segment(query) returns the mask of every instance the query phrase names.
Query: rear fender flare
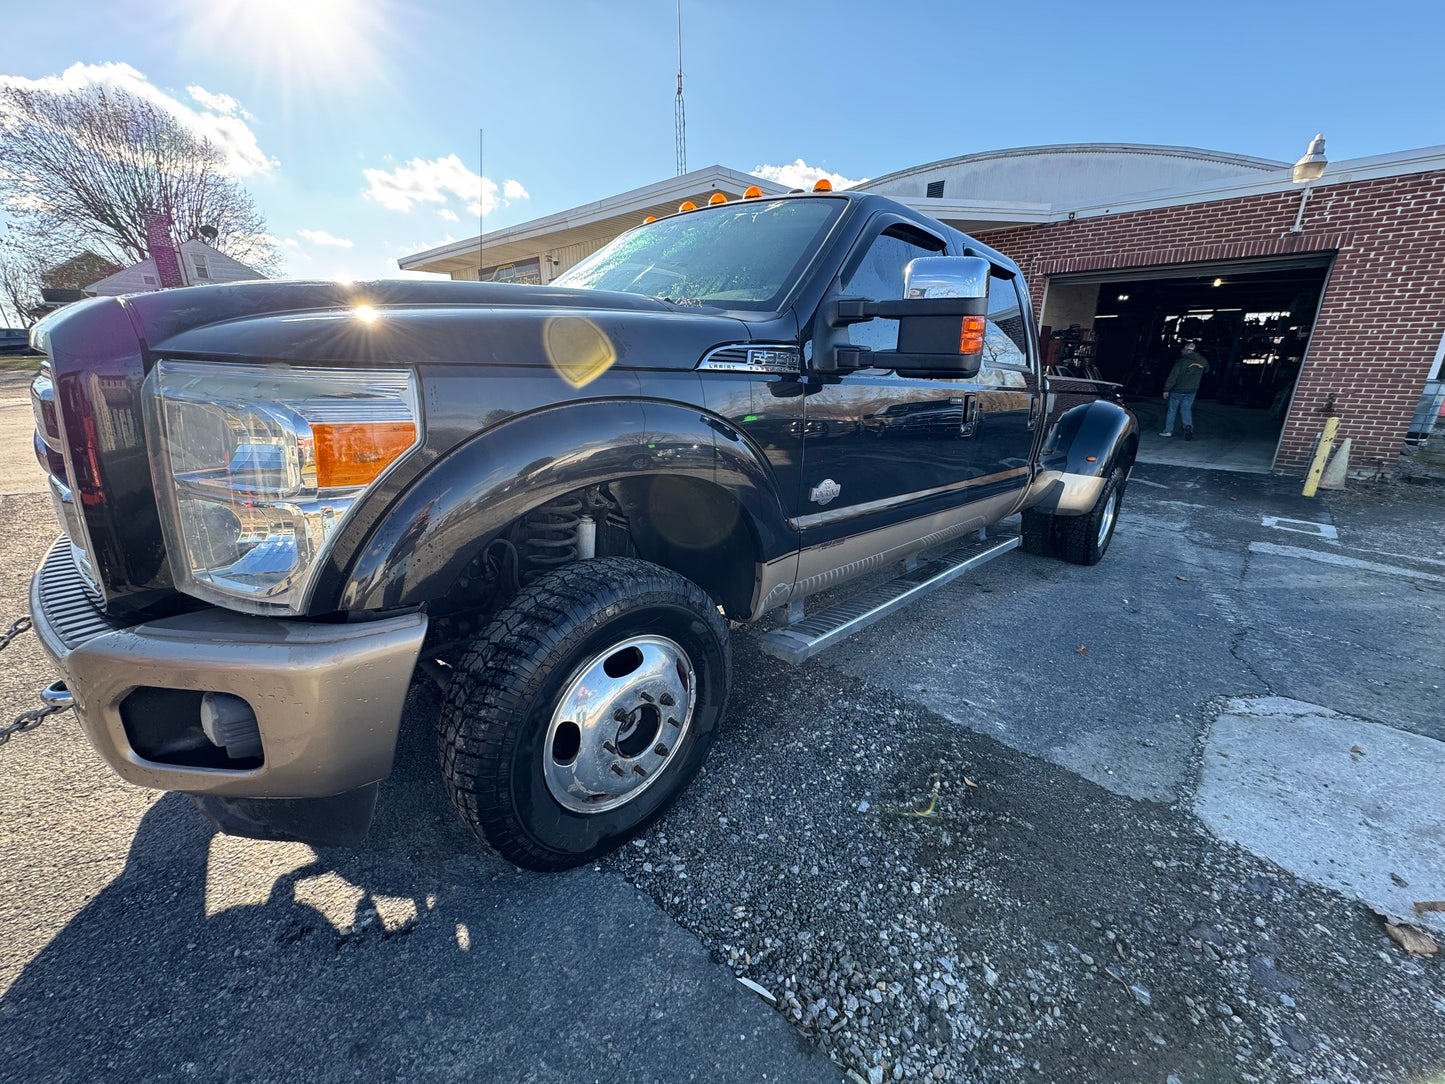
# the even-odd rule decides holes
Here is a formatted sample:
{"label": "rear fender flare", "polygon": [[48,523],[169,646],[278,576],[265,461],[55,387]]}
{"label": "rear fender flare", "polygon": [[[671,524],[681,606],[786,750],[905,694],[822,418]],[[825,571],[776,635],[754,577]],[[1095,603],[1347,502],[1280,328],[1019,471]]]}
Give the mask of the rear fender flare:
{"label": "rear fender flare", "polygon": [[1115,466],[1132,467],[1138,441],[1138,424],[1132,413],[1120,404],[1105,400],[1098,400],[1071,408],[1058,419],[1044,441],[1039,471],[1031,487],[1026,507],[1063,516],[1086,514],[1091,510]]}
{"label": "rear fender flare", "polygon": [[645,400],[619,399],[560,405],[514,417],[458,446],[417,477],[378,523],[356,555],[340,589],[336,608],[349,613],[415,608],[445,595],[483,546],[510,523],[536,506],[586,486],[645,476],[669,475],[714,484],[737,500],[758,549],[757,560],[766,561],[797,548],[796,532],[789,526],[767,461],[723,422],[692,406]]}

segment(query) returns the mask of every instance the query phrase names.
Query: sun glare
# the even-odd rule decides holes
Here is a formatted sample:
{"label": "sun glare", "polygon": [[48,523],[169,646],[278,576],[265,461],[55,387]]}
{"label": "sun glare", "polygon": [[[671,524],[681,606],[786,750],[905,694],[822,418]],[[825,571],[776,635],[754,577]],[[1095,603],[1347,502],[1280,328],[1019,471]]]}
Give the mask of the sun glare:
{"label": "sun glare", "polygon": [[259,78],[275,81],[291,95],[333,91],[384,78],[378,42],[386,36],[385,0],[188,0],[185,15],[188,26],[187,38],[197,47],[208,50],[220,49],[243,56]]}

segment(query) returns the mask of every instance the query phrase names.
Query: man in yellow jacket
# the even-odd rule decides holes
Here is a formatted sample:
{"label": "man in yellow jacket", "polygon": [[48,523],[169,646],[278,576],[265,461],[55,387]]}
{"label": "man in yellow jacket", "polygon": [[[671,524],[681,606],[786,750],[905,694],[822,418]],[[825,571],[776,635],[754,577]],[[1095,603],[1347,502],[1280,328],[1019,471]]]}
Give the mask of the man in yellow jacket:
{"label": "man in yellow jacket", "polygon": [[1196,342],[1184,341],[1182,352],[1165,382],[1163,394],[1169,404],[1164,431],[1159,435],[1172,438],[1174,423],[1177,415],[1182,417],[1185,440],[1193,440],[1192,406],[1203,378],[1210,368],[1207,360],[1195,351]]}

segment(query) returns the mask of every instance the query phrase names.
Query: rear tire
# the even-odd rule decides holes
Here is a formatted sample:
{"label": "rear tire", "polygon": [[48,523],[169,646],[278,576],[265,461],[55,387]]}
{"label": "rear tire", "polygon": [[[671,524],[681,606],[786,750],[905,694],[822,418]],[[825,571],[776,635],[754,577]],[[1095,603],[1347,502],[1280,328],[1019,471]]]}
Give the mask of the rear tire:
{"label": "rear tire", "polygon": [[494,618],[460,662],[439,721],[439,749],[443,779],[453,805],[474,833],[506,859],[529,870],[559,870],[583,864],[623,844],[661,815],[702,766],[726,703],[731,663],[727,626],[710,597],[698,586],[676,573],[637,559],[610,557],[576,562],[539,577]]}
{"label": "rear tire", "polygon": [[1082,516],[1057,517],[1057,540],[1059,556],[1072,563],[1089,566],[1097,564],[1103,557],[1113,536],[1125,485],[1125,469],[1116,465],[1112,470],[1092,509]]}
{"label": "rear tire", "polygon": [[1036,555],[1050,557],[1056,555],[1056,545],[1055,541],[1057,518],[1051,514],[1031,511],[1024,511],[1021,516],[1021,546],[1025,552]]}

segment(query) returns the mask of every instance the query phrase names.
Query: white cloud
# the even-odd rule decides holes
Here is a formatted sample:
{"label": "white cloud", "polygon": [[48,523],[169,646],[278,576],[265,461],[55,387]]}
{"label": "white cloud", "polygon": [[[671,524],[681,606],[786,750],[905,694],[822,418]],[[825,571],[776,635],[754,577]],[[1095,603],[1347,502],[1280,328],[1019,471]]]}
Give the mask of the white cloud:
{"label": "white cloud", "polygon": [[156,87],[140,72],[129,64],[109,62],[95,65],[75,63],[60,75],[32,80],[14,76],[0,76],[0,87],[11,86],[33,90],[88,93],[104,89],[122,90],[170,114],[187,129],[217,146],[226,157],[227,169],[236,176],[268,173],[279,163],[260,149],[256,136],[245,120],[246,115],[236,100],[228,95],[210,93],[199,87],[188,88],[191,95],[201,108],[197,109]]}
{"label": "white cloud", "polygon": [[484,211],[489,214],[513,200],[526,199],[529,195],[519,182],[509,179],[503,182],[501,199],[497,183],[472,171],[455,154],[430,160],[416,158],[393,170],[364,169],[363,174],[368,183],[367,197],[392,210],[409,211],[418,203],[447,203],[454,199],[464,201],[469,214],[475,217]]}
{"label": "white cloud", "polygon": [[197,85],[191,85],[186,88],[191,97],[195,101],[203,108],[212,112],[223,114],[235,114],[241,111],[237,100],[228,94],[214,94]]}
{"label": "white cloud", "polygon": [[759,165],[752,170],[751,174],[783,185],[791,189],[797,188],[811,189],[818,179],[825,178],[838,190],[849,188],[865,181],[869,178],[849,179],[843,175],[807,165],[801,157],[791,163],[783,165]]}
{"label": "white cloud", "polygon": [[459,221],[459,217],[455,212],[448,208],[443,208],[436,213],[445,220],[453,222]]}
{"label": "white cloud", "polygon": [[297,229],[297,235],[310,242],[317,245],[347,248],[354,247],[351,240],[337,237],[323,230]]}

